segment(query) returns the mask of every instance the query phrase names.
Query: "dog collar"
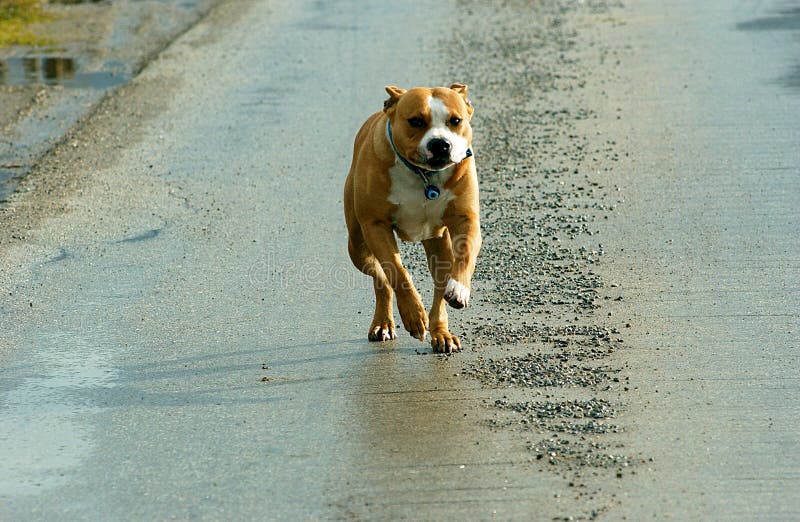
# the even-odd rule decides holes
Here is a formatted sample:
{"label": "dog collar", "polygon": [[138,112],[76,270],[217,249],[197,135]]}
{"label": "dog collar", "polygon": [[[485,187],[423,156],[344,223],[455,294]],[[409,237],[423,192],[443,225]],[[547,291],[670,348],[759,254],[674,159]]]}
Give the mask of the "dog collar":
{"label": "dog collar", "polygon": [[[418,175],[424,184],[424,193],[427,200],[435,200],[440,197],[441,191],[439,187],[430,183],[430,177],[435,174],[449,168],[449,166],[436,170],[427,170],[412,163],[399,153],[394,143],[391,127],[391,121],[387,118],[387,135],[392,149],[399,160],[410,170]],[[472,157],[473,153],[471,147],[466,150],[465,159]]]}

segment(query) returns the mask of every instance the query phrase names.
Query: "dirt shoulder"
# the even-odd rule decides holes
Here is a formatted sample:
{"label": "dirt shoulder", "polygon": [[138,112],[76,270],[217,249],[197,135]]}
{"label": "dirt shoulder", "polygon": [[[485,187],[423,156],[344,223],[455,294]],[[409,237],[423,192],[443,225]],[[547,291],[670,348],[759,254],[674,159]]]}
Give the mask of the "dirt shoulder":
{"label": "dirt shoulder", "polygon": [[64,137],[66,133],[84,117],[90,114],[108,92],[126,83],[172,40],[203,17],[218,1],[206,0],[189,3],[123,0],[111,3],[53,3],[44,5],[46,19],[30,24],[26,29],[35,40],[44,43],[38,46],[11,46],[0,49],[0,188],[0,200],[8,197],[47,150]]}

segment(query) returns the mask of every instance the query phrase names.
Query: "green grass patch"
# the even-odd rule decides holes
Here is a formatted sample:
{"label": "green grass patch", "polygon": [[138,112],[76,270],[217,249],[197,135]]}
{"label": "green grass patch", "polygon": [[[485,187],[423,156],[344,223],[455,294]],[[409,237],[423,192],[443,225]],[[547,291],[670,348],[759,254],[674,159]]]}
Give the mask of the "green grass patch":
{"label": "green grass patch", "polygon": [[0,0],[0,48],[10,45],[42,45],[51,44],[50,40],[36,35],[30,32],[29,25],[36,22],[44,21],[52,17],[45,12],[42,6],[44,2],[40,0]]}

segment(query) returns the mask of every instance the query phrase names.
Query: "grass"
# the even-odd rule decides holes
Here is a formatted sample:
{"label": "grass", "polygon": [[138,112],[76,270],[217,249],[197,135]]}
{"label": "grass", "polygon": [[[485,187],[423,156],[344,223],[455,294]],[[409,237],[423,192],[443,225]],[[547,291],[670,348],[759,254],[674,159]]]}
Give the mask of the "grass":
{"label": "grass", "polygon": [[28,28],[29,24],[49,19],[51,17],[41,8],[44,2],[40,0],[0,0],[0,48],[11,45],[44,45],[51,42],[30,32]]}

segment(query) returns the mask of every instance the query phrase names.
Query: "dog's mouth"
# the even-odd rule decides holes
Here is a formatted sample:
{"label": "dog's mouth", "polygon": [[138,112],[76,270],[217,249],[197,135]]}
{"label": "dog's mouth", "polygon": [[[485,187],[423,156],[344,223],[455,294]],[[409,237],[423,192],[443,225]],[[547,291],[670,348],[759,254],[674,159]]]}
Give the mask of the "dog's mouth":
{"label": "dog's mouth", "polygon": [[427,165],[432,168],[437,170],[445,167],[451,164],[452,162],[449,157],[435,157],[428,160]]}

